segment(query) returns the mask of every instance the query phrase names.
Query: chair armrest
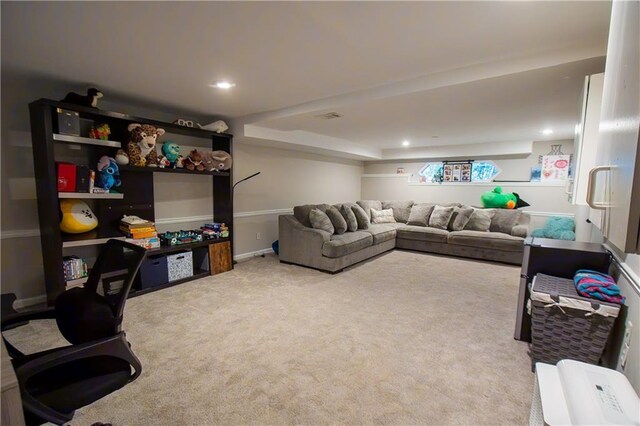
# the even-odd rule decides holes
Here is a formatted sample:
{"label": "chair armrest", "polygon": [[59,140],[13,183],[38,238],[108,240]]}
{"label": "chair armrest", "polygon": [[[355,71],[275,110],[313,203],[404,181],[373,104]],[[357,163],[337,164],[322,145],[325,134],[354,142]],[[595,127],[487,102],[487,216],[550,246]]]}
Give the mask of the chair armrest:
{"label": "chair armrest", "polygon": [[322,256],[322,248],[325,242],[330,241],[331,234],[325,231],[317,229],[305,227],[292,215],[281,215],[279,218],[279,256],[281,260],[288,262],[301,264],[305,265],[310,264],[312,260]]}
{"label": "chair armrest", "polygon": [[520,237],[525,238],[527,237],[529,229],[528,230],[528,225],[524,225],[520,224],[522,225],[517,225],[512,228],[511,233],[512,236]]}

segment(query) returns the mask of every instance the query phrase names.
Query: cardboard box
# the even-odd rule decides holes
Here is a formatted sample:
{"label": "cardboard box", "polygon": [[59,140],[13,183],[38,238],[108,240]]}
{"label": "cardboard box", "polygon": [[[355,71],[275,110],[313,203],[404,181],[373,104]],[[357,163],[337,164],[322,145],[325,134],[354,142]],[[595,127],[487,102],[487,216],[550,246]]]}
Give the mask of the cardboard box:
{"label": "cardboard box", "polygon": [[91,170],[86,166],[76,166],[76,192],[81,193],[89,193],[90,191],[91,184],[90,180],[91,176]]}

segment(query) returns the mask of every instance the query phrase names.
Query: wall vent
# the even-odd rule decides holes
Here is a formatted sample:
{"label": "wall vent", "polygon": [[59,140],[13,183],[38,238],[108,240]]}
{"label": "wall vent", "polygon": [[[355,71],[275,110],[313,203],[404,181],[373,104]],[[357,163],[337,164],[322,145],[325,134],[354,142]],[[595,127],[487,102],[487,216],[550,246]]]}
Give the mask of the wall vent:
{"label": "wall vent", "polygon": [[330,120],[328,119],[333,119],[342,117],[342,115],[336,112],[329,112],[329,113],[318,115],[316,117],[325,119]]}

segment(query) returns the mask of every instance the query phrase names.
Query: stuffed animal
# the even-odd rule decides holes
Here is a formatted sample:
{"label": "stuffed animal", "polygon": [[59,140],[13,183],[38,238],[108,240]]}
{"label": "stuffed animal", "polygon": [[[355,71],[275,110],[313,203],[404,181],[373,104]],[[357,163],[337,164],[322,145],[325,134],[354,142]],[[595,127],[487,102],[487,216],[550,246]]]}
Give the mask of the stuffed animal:
{"label": "stuffed animal", "polygon": [[97,103],[99,98],[103,97],[103,93],[95,88],[91,88],[87,90],[87,95],[81,95],[73,92],[69,92],[61,102],[72,104],[79,105],[87,107],[97,108]]}
{"label": "stuffed animal", "polygon": [[108,124],[102,124],[97,127],[92,127],[89,134],[89,137],[95,139],[104,140],[108,140],[108,138],[111,132],[109,127]]}
{"label": "stuffed animal", "polygon": [[206,170],[210,171],[214,171],[229,170],[232,165],[232,158],[228,152],[222,151],[204,151],[202,155]]}
{"label": "stuffed animal", "polygon": [[563,240],[568,240],[572,241],[575,240],[575,223],[573,219],[569,217],[552,216],[547,221],[543,228],[539,228],[532,231],[531,236],[536,237]]}
{"label": "stuffed animal", "polygon": [[517,193],[503,193],[501,186],[497,186],[491,191],[487,191],[481,195],[481,201],[484,208],[496,208],[511,209],[529,206],[527,202],[521,199]]}
{"label": "stuffed animal", "polygon": [[168,141],[163,144],[162,149],[162,153],[169,163],[168,167],[176,168],[176,163],[180,155],[180,150],[179,146],[175,143],[170,141]]}
{"label": "stuffed animal", "polygon": [[[129,159],[129,164],[142,167],[146,166],[155,167],[158,165],[158,155],[156,149],[156,144],[159,137],[165,134],[165,130],[148,124],[131,123],[128,127],[130,133],[130,137],[127,146],[127,155]],[[121,156],[124,152],[118,152]]]}
{"label": "stuffed animal", "polygon": [[84,201],[73,199],[60,199],[60,209],[62,213],[62,219],[60,223],[60,228],[63,232],[76,234],[90,231],[97,227],[98,223],[97,219],[89,207]]}
{"label": "stuffed animal", "polygon": [[194,149],[189,154],[183,161],[184,167],[191,171],[195,170],[200,171],[204,171],[205,167],[203,163],[203,159],[202,154],[198,151]]}
{"label": "stuffed animal", "polygon": [[108,190],[121,185],[118,165],[114,159],[105,155],[101,157],[98,163],[97,168],[98,171],[95,186]]}
{"label": "stuffed animal", "polygon": [[176,163],[175,167],[178,168],[184,168],[184,157],[181,155],[179,155],[177,160]]}
{"label": "stuffed animal", "polygon": [[117,164],[122,165],[128,165],[129,163],[129,157],[125,151],[121,149],[118,149],[115,156],[115,160]]}
{"label": "stuffed animal", "polygon": [[202,129],[214,131],[217,133],[221,133],[225,132],[229,128],[225,122],[221,120],[216,121],[203,126],[198,126]]}

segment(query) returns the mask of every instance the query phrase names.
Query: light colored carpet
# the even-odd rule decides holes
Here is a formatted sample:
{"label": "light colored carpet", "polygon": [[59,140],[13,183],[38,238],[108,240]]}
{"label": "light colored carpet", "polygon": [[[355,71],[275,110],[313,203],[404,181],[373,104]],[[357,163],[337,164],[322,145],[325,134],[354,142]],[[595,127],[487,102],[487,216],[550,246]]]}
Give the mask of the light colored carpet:
{"label": "light colored carpet", "polygon": [[[89,425],[94,421],[111,422],[115,425],[299,424],[527,424],[533,384],[526,344],[512,339],[520,268],[395,250],[333,276],[297,266],[279,264],[275,255],[240,263],[234,271],[128,300],[124,328],[144,367],[140,379],[77,413],[72,424]],[[11,331],[8,336],[17,343],[33,349],[53,343],[55,324],[40,322]]]}

